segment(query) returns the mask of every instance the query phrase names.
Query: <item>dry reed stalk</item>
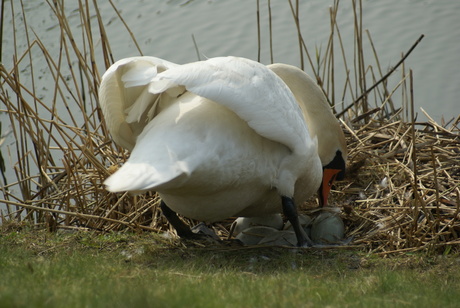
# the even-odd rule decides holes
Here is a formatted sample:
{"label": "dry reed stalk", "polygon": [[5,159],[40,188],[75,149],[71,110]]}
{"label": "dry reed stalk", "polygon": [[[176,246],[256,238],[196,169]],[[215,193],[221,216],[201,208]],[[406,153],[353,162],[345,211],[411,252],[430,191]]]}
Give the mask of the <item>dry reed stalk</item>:
{"label": "dry reed stalk", "polygon": [[257,57],[257,61],[260,62],[261,60],[261,43],[260,18],[260,5],[259,0],[257,0],[256,2],[257,8],[256,6],[256,11],[257,29],[257,38],[258,46]]}
{"label": "dry reed stalk", "polygon": [[[273,42],[272,22],[272,18],[271,1],[269,0],[267,1],[268,11],[268,20],[269,28],[268,26],[269,34],[269,47],[270,59],[270,63],[274,63]],[[256,2],[256,10],[257,32],[257,44],[258,42],[257,61],[260,62],[261,60],[261,52],[262,48],[261,43],[261,29],[260,20],[261,22],[260,15],[260,1],[258,0]]]}
{"label": "dry reed stalk", "polygon": [[201,61],[201,58],[198,46],[196,41],[195,38],[194,34],[191,35],[195,50],[197,56],[197,60],[200,61]]}
{"label": "dry reed stalk", "polygon": [[269,41],[270,59],[270,63],[273,64],[274,62],[273,46],[273,42],[272,23],[272,15],[271,6],[271,2],[272,1],[268,0],[268,8],[269,26]]}
{"label": "dry reed stalk", "polygon": [[[288,2],[290,6],[292,15],[296,26],[300,48],[300,65],[301,69],[304,69],[304,64],[303,55],[304,51],[309,61],[311,68],[313,71],[316,78],[318,78],[319,74],[317,73],[308,49],[302,35],[302,33],[298,16],[298,9],[294,9],[294,7],[291,1],[291,0],[288,1]],[[299,8],[298,4],[299,4],[298,0],[296,0],[296,8]],[[321,80],[316,79],[320,85],[322,84]]]}
{"label": "dry reed stalk", "polygon": [[370,92],[374,90],[379,84],[388,79],[388,78],[400,65],[404,63],[405,60],[411,53],[424,37],[423,33],[403,56],[399,62],[394,66],[378,81],[372,86],[364,91],[353,103],[349,105],[343,110],[337,114],[337,118],[342,116],[351,108],[356,104],[366,95]]}
{"label": "dry reed stalk", "polygon": [[[14,136],[17,141],[16,152],[17,164],[15,168],[18,180],[3,187],[4,202],[7,206],[7,218],[2,214],[3,219],[24,219],[36,224],[43,223],[44,213],[52,212],[60,225],[83,225],[98,229],[120,229],[120,226],[137,226],[153,230],[145,214],[156,203],[150,198],[138,198],[140,211],[136,211],[133,201],[134,197],[124,196],[114,202],[113,196],[107,193],[101,184],[108,173],[106,167],[125,158],[125,153],[114,148],[107,136],[105,125],[101,120],[97,105],[97,89],[100,74],[95,61],[94,27],[91,22],[89,9],[86,2],[78,1],[81,24],[81,36],[84,40],[79,44],[66,18],[63,2],[57,1],[48,4],[58,20],[61,29],[60,48],[61,52],[53,58],[35,33],[36,38],[22,54],[16,51],[13,69],[8,71],[5,66],[0,67],[1,85],[1,96],[11,121]],[[33,69],[35,60],[31,55],[34,48],[40,48],[55,85],[51,104],[37,97],[34,84],[29,88],[21,82],[18,67],[27,62]],[[100,15],[96,13],[103,49],[103,55],[110,55],[110,46],[107,41]],[[77,58],[77,66],[64,66]],[[76,109],[81,111],[81,118],[74,117]],[[10,99],[9,93],[14,93],[17,99]],[[70,82],[64,78],[65,74],[70,74]],[[57,113],[57,104],[61,104],[61,112]],[[20,188],[20,196],[13,192]],[[23,18],[27,18],[22,6]],[[63,114],[62,110],[69,110],[68,114]],[[107,68],[111,62],[105,62]]]}
{"label": "dry reed stalk", "polygon": [[[4,8],[5,0],[2,0],[0,8],[0,18],[1,16],[0,25],[0,42],[3,42],[3,32],[4,16],[5,16],[4,12]],[[0,63],[2,62],[2,58],[3,52],[2,54],[3,48],[2,43],[0,43]]]}

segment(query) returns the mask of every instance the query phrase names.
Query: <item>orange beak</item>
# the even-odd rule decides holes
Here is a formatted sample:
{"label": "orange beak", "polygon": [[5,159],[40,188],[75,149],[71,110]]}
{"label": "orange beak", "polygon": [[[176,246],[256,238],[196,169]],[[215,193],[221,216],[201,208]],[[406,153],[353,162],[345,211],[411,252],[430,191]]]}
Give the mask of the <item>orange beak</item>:
{"label": "orange beak", "polygon": [[319,191],[319,198],[320,206],[322,207],[327,206],[328,196],[330,192],[330,190],[338,174],[342,170],[338,169],[331,169],[325,168],[323,172],[323,178]]}

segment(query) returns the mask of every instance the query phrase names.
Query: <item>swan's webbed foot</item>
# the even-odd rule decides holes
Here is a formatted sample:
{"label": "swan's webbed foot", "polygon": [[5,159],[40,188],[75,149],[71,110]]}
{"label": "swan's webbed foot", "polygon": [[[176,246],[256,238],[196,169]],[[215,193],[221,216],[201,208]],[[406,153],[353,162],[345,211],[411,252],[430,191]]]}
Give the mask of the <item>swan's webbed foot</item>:
{"label": "swan's webbed foot", "polygon": [[215,234],[213,230],[209,229],[204,223],[201,223],[192,228],[191,228],[186,224],[178,217],[176,212],[171,209],[161,200],[160,206],[162,211],[164,215],[167,219],[170,224],[174,227],[179,237],[185,239],[193,240],[212,239],[220,242],[220,238]]}
{"label": "swan's webbed foot", "polygon": [[313,246],[313,243],[301,226],[296,206],[294,202],[293,198],[288,197],[284,196],[281,196],[282,200],[282,206],[284,214],[291,224],[293,228],[297,238],[297,247],[309,247]]}
{"label": "swan's webbed foot", "polygon": [[211,228],[207,227],[205,223],[202,222],[198,224],[191,228],[192,233],[194,233],[197,237],[201,238],[205,237],[209,237],[213,239],[214,240],[219,241],[221,240],[215,232]]}

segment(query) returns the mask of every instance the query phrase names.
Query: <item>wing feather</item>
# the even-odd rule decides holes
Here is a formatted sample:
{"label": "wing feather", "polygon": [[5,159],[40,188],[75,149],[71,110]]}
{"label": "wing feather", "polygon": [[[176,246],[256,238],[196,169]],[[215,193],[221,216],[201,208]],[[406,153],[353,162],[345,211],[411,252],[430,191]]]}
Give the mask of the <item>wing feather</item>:
{"label": "wing feather", "polygon": [[247,59],[232,57],[211,58],[206,61],[191,63],[175,67],[158,74],[150,83],[149,93],[156,94],[178,86],[184,86],[189,91],[214,101],[227,107],[248,123],[256,132],[266,138],[282,143],[297,154],[303,155],[313,142],[310,138],[307,127],[302,115],[301,110],[289,88],[278,76],[265,66],[257,62]]}
{"label": "wing feather", "polygon": [[99,90],[99,102],[109,130],[115,142],[119,145],[131,151],[135,144],[137,136],[141,133],[148,121],[143,121],[157,103],[158,95],[154,95],[148,92],[148,86],[152,80],[157,74],[178,65],[155,57],[132,57],[120,60],[113,64],[104,74],[102,78]]}

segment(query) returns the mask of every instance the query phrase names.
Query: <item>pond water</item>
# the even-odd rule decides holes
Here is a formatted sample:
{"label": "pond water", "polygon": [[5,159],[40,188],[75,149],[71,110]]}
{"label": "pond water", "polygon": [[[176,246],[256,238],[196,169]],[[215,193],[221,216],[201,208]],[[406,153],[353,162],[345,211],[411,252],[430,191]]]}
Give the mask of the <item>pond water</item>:
{"label": "pond water", "polygon": [[[414,73],[415,103],[417,107],[422,107],[438,121],[443,114],[446,119],[459,115],[460,111],[460,1],[440,0],[427,1],[413,0],[389,0],[383,1],[369,0],[362,2],[363,10],[363,27],[370,31],[381,64],[385,70],[395,64],[422,33],[426,36],[408,59],[405,68],[412,68]],[[239,0],[225,1],[187,1],[178,1],[119,1],[117,4],[139,43],[144,54],[153,55],[179,63],[198,60],[192,40],[193,34],[200,51],[206,58],[224,55],[237,55],[257,60],[257,38],[256,1]],[[288,1],[271,1],[274,57],[275,62],[282,62],[296,65],[300,64],[296,31]],[[330,32],[329,7],[334,1],[312,0],[300,2],[301,27],[304,39],[309,47],[326,47]],[[351,1],[341,1],[337,18],[346,49],[352,56],[353,46],[353,13]],[[260,13],[262,34],[261,41],[262,51],[261,62],[270,64],[269,47],[267,1],[260,0]],[[133,46],[126,45],[126,37],[120,35],[110,42],[115,46],[117,59],[133,55]]]}
{"label": "pond water", "polygon": [[[421,34],[426,36],[406,61],[406,68],[413,68],[416,107],[422,107],[435,119],[439,121],[443,115],[447,119],[457,116],[460,112],[460,8],[460,1],[442,0],[363,0],[362,4],[363,10],[363,28],[370,31],[383,70],[387,70],[398,61]],[[257,60],[257,34],[256,1],[242,0],[225,1],[221,0],[194,1],[186,0],[133,0],[129,1],[115,0],[113,2],[134,34],[144,55],[153,55],[173,62],[184,63],[198,60],[192,37],[194,36],[202,58],[229,55],[241,56]],[[274,61],[300,65],[296,28],[288,1],[271,1]],[[335,1],[309,0],[300,2],[301,31],[307,45],[312,51],[316,47],[325,49],[330,31],[329,8]],[[59,37],[57,21],[45,1],[25,1],[29,29],[33,29],[48,47],[58,47]],[[106,28],[115,59],[138,55],[137,49],[108,1],[101,0],[97,2],[106,24]],[[352,1],[341,0],[339,5],[338,22],[348,56],[353,57],[353,18]],[[260,0],[261,38],[261,62],[270,64],[268,25],[268,0]],[[12,52],[12,38],[8,36],[12,16],[6,13],[3,45],[3,61],[8,68]],[[78,28],[80,23],[76,2],[66,3],[70,25]],[[26,39],[18,35],[18,46],[25,46]],[[21,15],[20,6],[16,5],[16,15]],[[339,56],[336,65],[340,67]],[[373,59],[367,61],[374,65]],[[8,0],[5,6],[8,11]]]}

